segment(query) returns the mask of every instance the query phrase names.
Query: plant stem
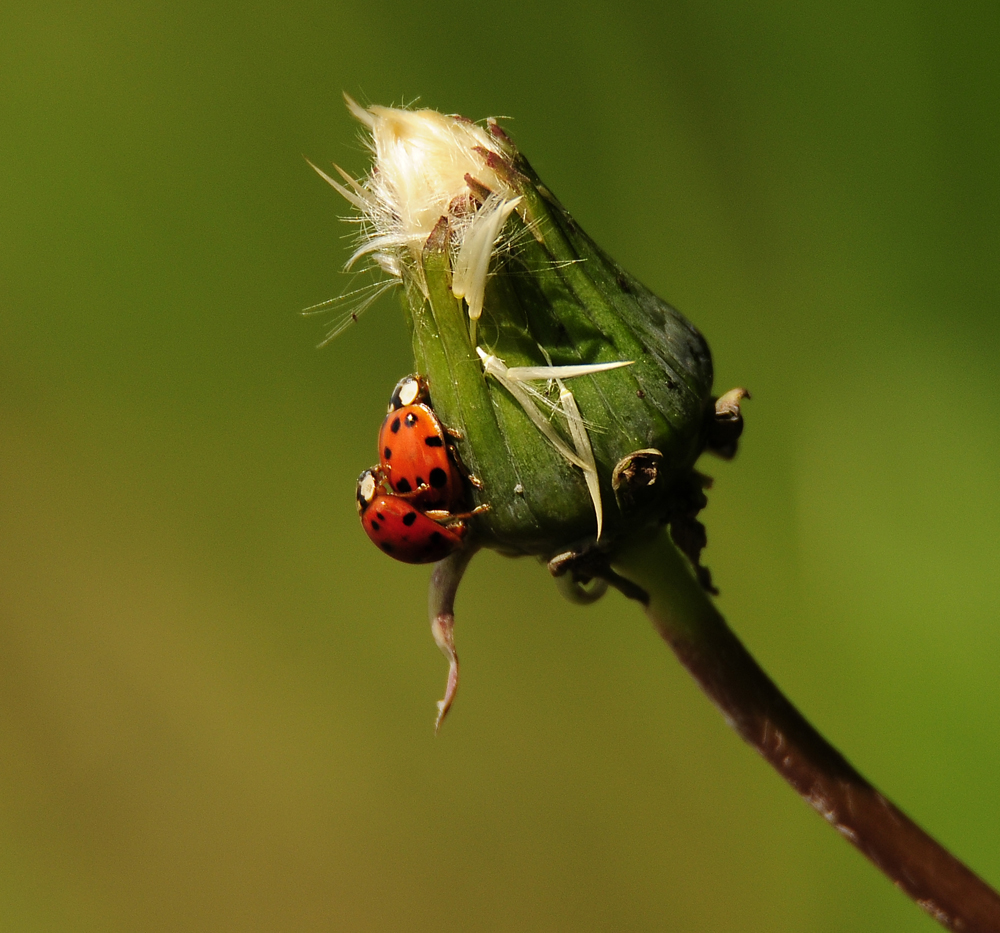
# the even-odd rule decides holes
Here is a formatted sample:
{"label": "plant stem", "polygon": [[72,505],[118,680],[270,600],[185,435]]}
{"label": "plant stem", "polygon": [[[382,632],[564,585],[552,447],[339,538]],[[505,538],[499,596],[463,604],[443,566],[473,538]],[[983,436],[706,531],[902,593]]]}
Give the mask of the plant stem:
{"label": "plant stem", "polygon": [[458,687],[459,673],[459,663],[454,641],[454,603],[458,588],[470,561],[477,551],[476,547],[467,545],[437,563],[432,573],[429,587],[428,606],[432,634],[437,645],[450,664],[445,694],[442,700],[438,701],[438,713],[435,723],[435,733],[437,733],[453,702]]}
{"label": "plant stem", "polygon": [[1000,933],[1000,895],[899,810],[860,775],[830,743],[825,740],[780,691],[737,638],[692,574],[689,566],[663,531],[658,537],[627,547],[613,559],[613,572],[606,578],[629,596],[643,603],[651,621],[733,728],[769,762],[801,796],[884,873],[897,886],[946,928],[967,933]]}

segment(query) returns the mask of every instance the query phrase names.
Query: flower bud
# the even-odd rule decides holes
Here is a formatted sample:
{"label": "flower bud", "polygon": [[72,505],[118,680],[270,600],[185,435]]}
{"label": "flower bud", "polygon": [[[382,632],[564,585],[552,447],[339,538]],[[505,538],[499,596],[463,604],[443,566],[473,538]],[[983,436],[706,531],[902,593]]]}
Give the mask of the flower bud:
{"label": "flower bud", "polygon": [[351,263],[368,256],[382,271],[401,282],[417,371],[426,376],[436,414],[453,433],[461,462],[480,482],[469,492],[475,504],[490,507],[471,521],[470,541],[512,554],[534,554],[546,558],[597,539],[605,545],[671,517],[679,490],[690,496],[692,465],[713,436],[712,360],[705,339],[684,317],[625,272],[588,237],[542,183],[499,126],[490,120],[485,127],[429,110],[408,111],[374,106],[366,110],[348,99],[350,110],[369,130],[375,165],[365,179],[324,177],[359,210],[363,235]]}

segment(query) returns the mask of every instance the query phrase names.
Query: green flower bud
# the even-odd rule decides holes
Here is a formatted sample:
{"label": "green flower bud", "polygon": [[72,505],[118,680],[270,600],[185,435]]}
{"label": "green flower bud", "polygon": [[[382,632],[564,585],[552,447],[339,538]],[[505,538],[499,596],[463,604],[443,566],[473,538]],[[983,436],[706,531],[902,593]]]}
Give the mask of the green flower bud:
{"label": "green flower bud", "polygon": [[360,182],[341,172],[345,184],[324,175],[360,212],[363,234],[351,263],[365,256],[403,285],[403,306],[411,333],[416,369],[427,377],[435,410],[447,428],[455,430],[459,458],[480,483],[469,489],[475,503],[490,508],[472,520],[470,542],[512,554],[534,554],[546,559],[596,540],[605,546],[668,519],[691,504],[693,464],[706,445],[735,447],[735,437],[714,421],[711,356],[704,338],[684,317],[625,272],[585,234],[543,184],[495,121],[481,126],[429,110],[365,109],[348,99],[349,108],[370,131],[375,166]]}

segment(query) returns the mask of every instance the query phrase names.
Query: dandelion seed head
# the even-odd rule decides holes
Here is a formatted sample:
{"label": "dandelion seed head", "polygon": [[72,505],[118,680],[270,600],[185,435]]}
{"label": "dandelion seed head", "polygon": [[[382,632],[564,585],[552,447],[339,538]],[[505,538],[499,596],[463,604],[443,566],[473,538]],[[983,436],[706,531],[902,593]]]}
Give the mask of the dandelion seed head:
{"label": "dandelion seed head", "polygon": [[[514,197],[509,185],[490,168],[485,154],[496,151],[496,145],[487,132],[472,122],[427,109],[407,110],[380,106],[364,108],[348,98],[350,111],[368,128],[375,167],[362,185],[371,198],[364,208],[378,237],[394,239],[396,246],[419,251],[440,218],[453,213],[453,202],[469,196],[468,174],[501,198]],[[351,193],[359,197],[355,188]]]}
{"label": "dandelion seed head", "polygon": [[410,110],[378,106],[364,108],[347,96],[347,106],[366,128],[374,166],[365,178],[357,180],[335,166],[342,181],[316,168],[317,172],[359,212],[354,218],[362,228],[347,268],[366,257],[383,272],[398,279],[410,277],[424,290],[421,253],[441,217],[449,218],[449,257],[453,272],[454,296],[465,299],[472,329],[482,312],[489,266],[499,253],[509,251],[512,239],[503,229],[521,199],[504,176],[492,167],[501,156],[496,140],[484,128],[463,118],[445,115],[430,109]]}

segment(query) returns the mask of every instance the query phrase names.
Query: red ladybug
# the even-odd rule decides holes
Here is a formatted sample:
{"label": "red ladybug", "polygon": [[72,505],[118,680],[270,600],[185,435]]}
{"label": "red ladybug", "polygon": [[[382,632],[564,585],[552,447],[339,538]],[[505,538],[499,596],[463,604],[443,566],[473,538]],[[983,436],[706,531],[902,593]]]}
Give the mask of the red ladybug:
{"label": "red ladybug", "polygon": [[468,527],[464,517],[441,513],[433,519],[414,506],[409,499],[387,493],[382,486],[383,478],[381,468],[375,467],[360,474],[357,486],[357,505],[363,528],[373,542],[390,556],[407,563],[426,563],[441,560],[462,546]]}
{"label": "red ladybug", "polygon": [[421,510],[461,511],[465,506],[465,491],[464,478],[448,439],[448,433],[432,408],[426,381],[421,375],[410,375],[401,380],[396,386],[390,401],[388,414],[379,432],[379,450],[381,470],[394,493],[404,496]]}

